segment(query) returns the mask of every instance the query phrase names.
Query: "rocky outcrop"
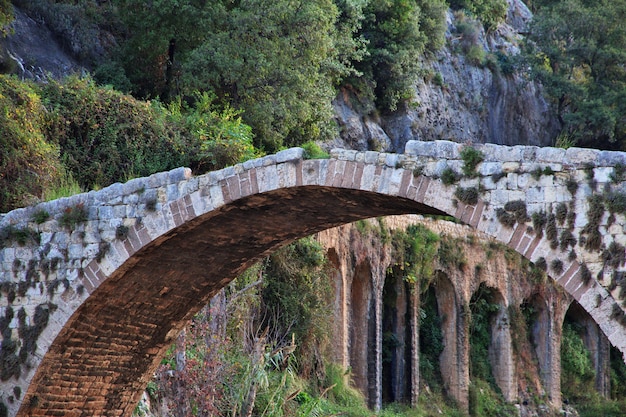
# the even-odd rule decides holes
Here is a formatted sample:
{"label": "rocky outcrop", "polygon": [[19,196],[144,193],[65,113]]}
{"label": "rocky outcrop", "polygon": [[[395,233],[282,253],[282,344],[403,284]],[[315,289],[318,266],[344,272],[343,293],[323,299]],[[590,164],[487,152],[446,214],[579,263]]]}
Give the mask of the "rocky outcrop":
{"label": "rocky outcrop", "polygon": [[[457,28],[460,22],[467,25],[467,15],[447,13],[446,45],[434,58],[423,63],[427,76],[416,84],[414,102],[393,113],[382,115],[362,114],[354,103],[354,96],[347,90],[341,91],[334,103],[338,121],[341,127],[341,138],[332,145],[361,150],[376,150],[401,151],[408,140],[419,140],[428,141],[442,139],[465,143],[492,143],[508,145],[518,144],[544,146],[551,146],[560,127],[543,94],[541,85],[530,79],[524,69],[511,71],[511,60],[519,56],[522,39],[532,15],[521,0],[509,0],[509,10],[506,21],[492,33],[486,34],[479,23],[474,22],[477,38],[469,41],[467,35],[459,34]],[[480,63],[466,51],[472,46],[479,47],[483,56]]]}
{"label": "rocky outcrop", "polygon": [[23,79],[28,79],[40,81],[44,81],[50,77],[59,78],[74,73],[80,73],[84,71],[83,66],[60,46],[55,37],[45,24],[30,17],[18,8],[14,8],[15,19],[11,25],[11,32],[9,36],[0,40],[0,64],[1,72],[15,74]]}

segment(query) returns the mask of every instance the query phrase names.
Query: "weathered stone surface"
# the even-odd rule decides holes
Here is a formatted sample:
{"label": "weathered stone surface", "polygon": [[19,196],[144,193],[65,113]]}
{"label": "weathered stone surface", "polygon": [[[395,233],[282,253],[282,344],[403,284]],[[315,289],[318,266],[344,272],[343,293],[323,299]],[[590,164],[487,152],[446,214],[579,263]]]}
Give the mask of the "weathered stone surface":
{"label": "weathered stone surface", "polygon": [[[407,213],[445,214],[454,216],[512,247],[534,262],[544,258],[550,273],[581,304],[621,353],[626,352],[626,320],[620,302],[608,293],[599,308],[582,298],[591,288],[609,285],[594,278],[603,265],[602,247],[584,244],[594,237],[582,232],[589,221],[590,195],[602,196],[605,189],[621,190],[624,184],[614,182],[612,166],[595,166],[596,186],[589,185],[585,173],[594,154],[614,162],[621,156],[589,150],[576,162],[560,149],[484,146],[485,162],[476,166],[476,173],[492,172],[500,162],[507,177],[494,181],[493,175],[462,179],[457,185],[444,185],[437,175],[442,161],[460,172],[462,144],[438,141],[407,143],[411,158],[385,153],[334,150],[330,160],[301,160],[302,150],[291,150],[194,178],[183,168],[91,192],[0,215],[0,228],[4,236],[0,253],[0,317],[23,308],[29,321],[34,319],[35,309],[49,310],[49,320],[35,340],[39,354],[30,353],[26,361],[5,381],[0,381],[0,392],[10,392],[19,385],[26,395],[8,405],[10,415],[44,416],[63,409],[69,417],[79,408],[90,415],[129,415],[151,371],[183,323],[221,287],[256,260],[285,243],[327,228],[364,218]],[[501,214],[511,211],[508,203],[525,204],[528,213],[554,213],[560,201],[576,214],[572,228],[565,223],[557,225],[557,237],[567,228],[579,244],[561,249],[545,233],[539,238],[533,232],[530,218],[504,222]],[[613,226],[607,231],[608,213],[603,214],[598,228],[601,242],[607,249],[612,241],[624,242],[625,217],[616,212]],[[556,173],[542,173],[538,179],[523,169],[552,166]],[[584,262],[594,274],[587,284],[582,281],[579,262]],[[22,344],[12,315],[11,330],[2,335]],[[59,381],[70,379],[77,384],[71,391],[62,390]],[[39,225],[33,217],[44,209],[51,217]],[[567,190],[570,178],[580,184],[574,196]],[[570,249],[577,255],[574,261],[567,259]],[[103,371],[111,377],[97,378]],[[498,156],[514,161],[497,161]]]}

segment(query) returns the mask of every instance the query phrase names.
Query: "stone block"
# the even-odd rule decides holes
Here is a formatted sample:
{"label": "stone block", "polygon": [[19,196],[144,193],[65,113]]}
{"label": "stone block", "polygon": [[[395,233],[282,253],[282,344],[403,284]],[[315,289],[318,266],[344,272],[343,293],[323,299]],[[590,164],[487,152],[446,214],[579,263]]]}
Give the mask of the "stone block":
{"label": "stone block", "polygon": [[304,154],[304,148],[294,147],[296,148],[285,149],[287,150],[279,151],[276,155],[276,163],[280,163],[302,159]]}
{"label": "stone block", "polygon": [[586,164],[590,164],[597,165],[599,161],[599,153],[597,150],[582,148],[571,147],[566,150],[564,163],[569,164],[575,166],[583,166]]}

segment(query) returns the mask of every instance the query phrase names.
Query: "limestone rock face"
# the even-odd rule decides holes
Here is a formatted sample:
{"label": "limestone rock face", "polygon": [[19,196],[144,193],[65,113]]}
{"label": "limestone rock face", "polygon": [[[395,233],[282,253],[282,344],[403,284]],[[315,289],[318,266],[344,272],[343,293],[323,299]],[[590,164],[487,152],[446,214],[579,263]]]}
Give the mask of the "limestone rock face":
{"label": "limestone rock face", "polygon": [[[415,98],[413,103],[390,114],[375,116],[360,114],[350,100],[350,94],[345,91],[337,97],[334,104],[341,131],[342,146],[362,150],[368,149],[401,152],[408,140],[430,141],[442,139],[466,143],[493,143],[507,145],[521,144],[526,145],[551,146],[559,130],[559,124],[543,94],[541,85],[529,79],[528,74],[524,72],[505,73],[491,65],[473,65],[462,51],[461,38],[456,30],[460,17],[448,11],[447,18],[446,46],[432,59],[423,63],[425,69],[431,76],[419,81],[415,87]],[[519,54],[521,40],[532,14],[521,0],[510,0],[506,23],[500,25],[493,33],[487,34],[480,28],[477,43],[491,60],[498,56],[509,59]]]}
{"label": "limestone rock face", "polygon": [[55,37],[43,22],[34,20],[18,8],[14,8],[15,19],[11,25],[12,33],[8,36],[0,40],[0,65],[3,69],[3,72],[15,74],[22,78],[40,81],[44,81],[50,77],[61,78],[72,73],[80,73],[85,70],[80,63],[66,52],[57,41]]}

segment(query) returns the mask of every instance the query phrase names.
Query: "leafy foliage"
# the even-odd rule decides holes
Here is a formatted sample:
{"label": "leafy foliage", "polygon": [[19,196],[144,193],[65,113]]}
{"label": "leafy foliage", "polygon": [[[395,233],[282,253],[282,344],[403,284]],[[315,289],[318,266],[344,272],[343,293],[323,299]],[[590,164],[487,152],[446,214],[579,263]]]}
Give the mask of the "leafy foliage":
{"label": "leafy foliage", "polygon": [[311,140],[326,139],[334,133],[330,103],[334,95],[333,81],[349,71],[339,53],[335,39],[335,25],[338,15],[338,9],[331,0],[299,1],[278,1],[255,0],[240,3],[230,10],[214,31],[207,32],[205,38],[190,54],[183,66],[185,90],[212,89],[219,97],[229,101],[233,106],[244,110],[242,117],[246,123],[253,127],[257,139],[254,145],[269,152],[274,152],[284,145],[293,145]]}
{"label": "leafy foliage", "polygon": [[12,77],[0,76],[0,106],[2,110],[0,114],[0,212],[4,212],[14,208],[28,204],[42,196],[46,188],[51,187],[58,181],[63,174],[63,170],[59,160],[59,148],[56,144],[46,141],[44,130],[46,114],[44,106],[35,86],[28,83],[23,83]]}
{"label": "leafy foliage", "polygon": [[626,4],[623,0],[613,1],[564,0],[560,1],[541,1],[532,24],[530,38],[538,48],[529,48],[528,54],[533,64],[534,72],[541,81],[555,104],[566,134],[578,145],[606,148],[621,147],[626,136],[624,117],[624,106],[626,94],[626,74],[622,65],[626,58],[626,28],[622,23],[622,17],[626,11]]}
{"label": "leafy foliage", "polygon": [[442,379],[439,367],[439,358],[443,350],[442,320],[438,313],[436,294],[431,286],[423,295],[421,301],[419,334],[420,352],[420,375],[424,382],[432,389],[437,391],[442,389]]}
{"label": "leafy foliage", "polygon": [[318,355],[325,345],[327,340],[329,321],[327,313],[331,287],[325,267],[327,262],[320,244],[311,238],[305,238],[283,248],[270,256],[264,271],[265,280],[261,294],[264,308],[261,327],[271,329],[278,339],[290,338],[293,333],[295,342],[299,346],[298,365],[301,374],[308,376],[322,360]]}
{"label": "leafy foliage", "polygon": [[579,333],[581,329],[571,322],[566,320],[563,326],[561,349],[561,384],[564,395],[574,402],[578,402],[586,399],[585,395],[594,391],[592,387],[595,379],[595,372],[589,351],[587,350]]}
{"label": "leafy foliage", "polygon": [[135,175],[144,176],[185,164],[180,149],[182,144],[176,142],[181,139],[165,121],[166,112],[155,105],[139,101],[108,88],[100,88],[89,78],[70,77],[64,83],[52,81],[42,87],[41,93],[48,110],[46,136],[60,145],[63,161],[74,177],[83,188],[106,185]]}
{"label": "leafy foliage", "polygon": [[406,231],[395,231],[392,236],[393,252],[397,272],[401,274],[403,280],[413,285],[420,284],[420,291],[425,291],[428,287],[433,278],[435,256],[436,256],[439,245],[439,236],[423,225],[419,224],[407,226]]}
{"label": "leafy foliage", "polygon": [[448,0],[450,7],[456,10],[460,9],[464,9],[470,12],[471,14],[480,19],[487,31],[495,30],[498,24],[504,21],[508,7],[506,0]]}
{"label": "leafy foliage", "polygon": [[399,103],[409,100],[413,96],[412,87],[419,74],[419,60],[415,58],[422,55],[428,50],[435,51],[443,45],[445,7],[442,1],[418,1],[404,0],[402,1],[373,1],[368,3],[364,11],[365,17],[360,34],[368,41],[367,47],[368,55],[360,62],[355,64],[356,68],[363,73],[365,84],[371,86],[378,107],[384,110],[392,111],[396,109]]}

